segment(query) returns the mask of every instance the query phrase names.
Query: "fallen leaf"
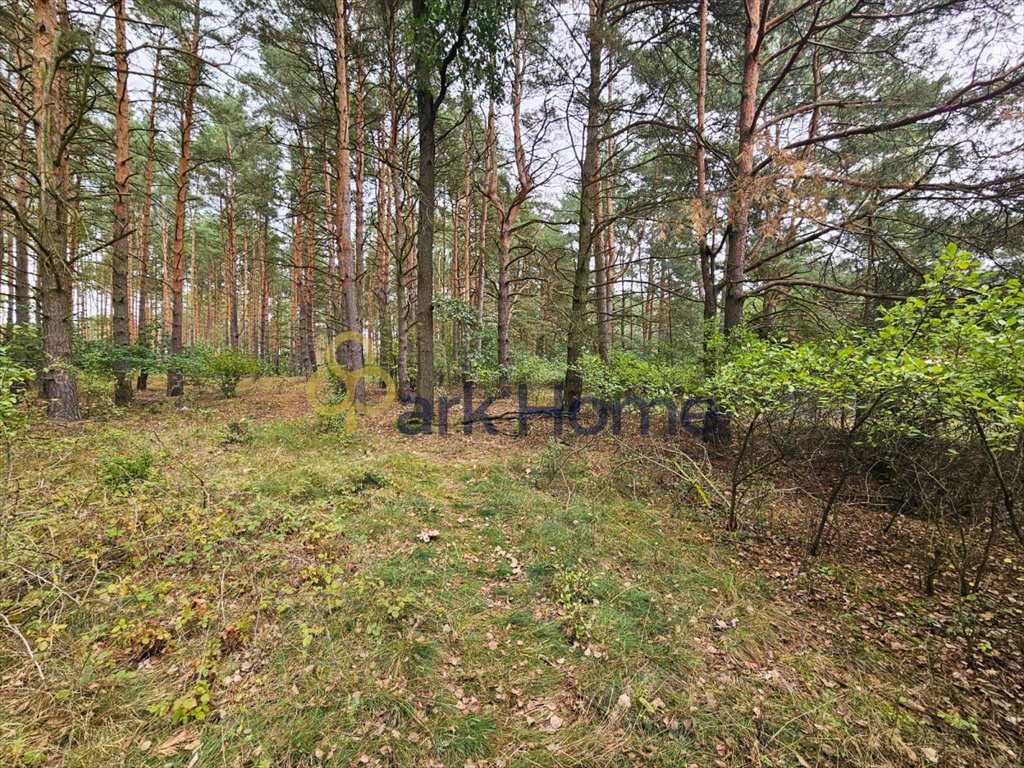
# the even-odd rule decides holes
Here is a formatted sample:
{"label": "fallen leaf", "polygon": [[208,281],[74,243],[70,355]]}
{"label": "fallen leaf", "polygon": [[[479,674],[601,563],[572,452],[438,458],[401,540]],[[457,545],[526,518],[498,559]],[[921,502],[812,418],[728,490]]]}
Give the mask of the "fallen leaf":
{"label": "fallen leaf", "polygon": [[169,757],[174,755],[179,751],[183,749],[192,749],[198,746],[198,733],[194,729],[188,728],[176,732],[158,746],[154,753],[162,757]]}

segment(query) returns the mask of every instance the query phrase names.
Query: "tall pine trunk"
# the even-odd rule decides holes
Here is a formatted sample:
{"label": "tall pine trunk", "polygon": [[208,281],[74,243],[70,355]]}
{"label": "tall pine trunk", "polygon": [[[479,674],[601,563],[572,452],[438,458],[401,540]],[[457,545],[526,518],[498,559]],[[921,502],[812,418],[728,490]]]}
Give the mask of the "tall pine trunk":
{"label": "tall pine trunk", "polygon": [[[31,304],[29,277],[29,235],[22,222],[28,222],[29,212],[29,168],[31,152],[28,131],[28,119],[18,116],[19,127],[18,141],[19,170],[15,179],[15,209],[17,213],[15,231],[14,291],[15,303],[15,319],[18,324],[29,324],[31,320],[30,308]],[[19,43],[16,47],[19,68],[18,81],[19,94],[27,104],[32,99],[30,78],[24,77],[25,63],[22,56],[25,36],[19,24]]]}
{"label": "tall pine trunk", "polygon": [[[486,276],[486,252],[490,207],[490,195],[484,195],[481,204],[481,214],[478,244],[478,253],[476,303],[478,327],[483,329],[485,318]],[[492,190],[496,189],[497,160],[496,151],[496,133],[494,96],[490,96],[488,104],[487,139],[485,178],[485,188]],[[482,353],[484,333],[477,334],[476,351],[478,355]]]}
{"label": "tall pine trunk", "polygon": [[[185,210],[188,193],[189,163],[195,92],[197,87],[199,74],[200,0],[195,0],[192,36],[189,40],[183,41],[183,52],[189,61],[183,103],[179,158],[176,176],[176,186],[174,232],[172,247],[171,282],[171,330],[169,352],[171,356],[181,355],[183,348],[183,310]],[[184,377],[182,369],[175,365],[167,373],[167,395],[172,396],[182,395],[184,391]]]}
{"label": "tall pine trunk", "polygon": [[[489,196],[498,213],[499,221],[498,246],[498,276],[497,309],[499,387],[501,396],[509,396],[511,389],[511,367],[510,334],[512,303],[511,245],[513,228],[522,207],[533,188],[533,180],[531,176],[522,135],[521,111],[525,64],[522,9],[517,2],[515,18],[516,24],[512,42],[513,74],[511,93],[512,107],[513,150],[517,174],[518,187],[512,200],[506,204],[497,196],[497,182],[496,173],[492,176]],[[496,156],[496,147],[491,147],[492,156]]]}
{"label": "tall pine trunk", "polygon": [[705,122],[707,78],[707,38],[708,0],[701,0],[699,12],[698,71],[696,110],[697,114],[697,138],[696,161],[697,185],[697,211],[696,222],[702,290],[704,328],[702,333],[705,374],[711,375],[710,345],[712,334],[716,331],[718,291],[715,281],[715,261],[708,237],[710,215],[706,191],[706,175]]}
{"label": "tall pine trunk", "polygon": [[237,281],[237,229],[236,210],[237,202],[235,172],[233,164],[233,145],[228,131],[226,138],[227,166],[227,179],[226,222],[227,232],[224,262],[224,273],[228,327],[228,343],[231,348],[239,348],[240,338]]}
{"label": "tall pine trunk", "polygon": [[[390,370],[392,363],[392,334],[390,300],[390,274],[391,252],[390,227],[390,170],[387,164],[381,162],[378,167],[377,186],[377,229],[378,233],[375,250],[375,267],[374,300],[379,318],[378,348],[380,366],[385,370]],[[382,158],[387,148],[381,146]],[[380,140],[384,144],[383,131]]]}
{"label": "tall pine trunk", "polygon": [[[366,237],[365,222],[364,191],[366,166],[366,121],[365,98],[366,76],[364,53],[360,47],[357,51],[356,62],[356,81],[355,85],[356,97],[355,135],[354,214],[355,236],[354,244],[355,256],[354,268],[356,288],[356,316],[361,320],[364,316],[365,293],[367,280],[365,260],[365,241]],[[357,37],[363,35],[360,6],[355,7],[356,19]]]}
{"label": "tall pine trunk", "polygon": [[123,407],[131,402],[132,392],[129,363],[125,354],[130,344],[130,316],[128,278],[130,262],[129,190],[128,185],[130,173],[129,163],[130,153],[129,135],[130,109],[127,86],[128,74],[128,60],[125,35],[125,0],[116,0],[115,11],[116,50],[115,55],[116,78],[115,99],[115,132],[114,191],[111,298],[112,308],[113,339],[115,347],[122,348],[114,367],[115,381],[114,402]]}
{"label": "tall pine trunk", "polygon": [[269,266],[267,256],[267,242],[269,234],[269,215],[265,214],[261,222],[259,246],[259,334],[259,355],[261,359],[266,359],[270,351],[268,307],[269,299]]}
{"label": "tall pine trunk", "polygon": [[[143,201],[141,241],[139,247],[139,299],[137,315],[137,323],[139,343],[148,347],[152,346],[148,325],[149,258],[152,248],[152,194],[155,158],[156,126],[155,120],[156,114],[159,70],[163,40],[162,34],[156,46],[147,127],[146,159],[143,178]],[[137,380],[137,389],[146,391],[148,384],[148,371],[141,370]]]}
{"label": "tall pine trunk", "polygon": [[[336,352],[347,371],[354,372],[363,368],[363,354],[355,257],[350,231],[351,223],[351,173],[349,88],[345,0],[335,0],[335,25],[337,112],[336,192],[335,197],[336,212],[337,246],[342,293],[340,327],[342,331],[360,337],[347,339]],[[360,402],[364,397],[364,386],[361,378],[355,385],[354,398]]]}
{"label": "tall pine trunk", "polygon": [[418,210],[416,248],[416,324],[417,358],[416,393],[421,402],[433,404],[434,393],[433,268],[434,219],[436,204],[436,185],[435,168],[436,146],[435,127],[438,107],[432,91],[430,63],[427,58],[427,42],[421,38],[427,34],[428,6],[426,0],[413,0],[414,38],[414,76],[416,97],[419,153],[418,162]]}
{"label": "tall pine trunk", "polygon": [[33,0],[33,61],[34,123],[39,184],[38,265],[40,280],[41,338],[44,361],[42,384],[49,418],[74,421],[80,417],[76,380],[72,370],[72,262],[68,252],[68,214],[69,170],[64,141],[68,126],[68,76],[59,66],[63,36],[68,30],[65,9],[59,15],[56,0]]}
{"label": "tall pine trunk", "polygon": [[580,184],[580,205],[578,221],[578,250],[574,274],[567,349],[567,366],[564,384],[564,402],[567,408],[572,407],[573,402],[582,396],[582,377],[578,368],[587,334],[587,296],[590,279],[590,262],[594,244],[594,225],[598,188],[597,178],[601,123],[601,68],[604,40],[603,26],[605,11],[604,0],[590,0],[589,7],[590,20],[587,33],[589,73],[587,92],[587,121]]}
{"label": "tall pine trunk", "polygon": [[390,166],[391,200],[393,207],[395,228],[394,247],[397,340],[396,369],[398,396],[401,401],[408,401],[412,395],[408,364],[409,349],[408,316],[408,304],[405,284],[407,268],[406,231],[402,173],[400,167],[399,138],[400,121],[398,102],[398,58],[394,10],[394,5],[388,4],[385,15],[387,35],[388,83],[388,111],[390,118],[388,148],[388,162]]}
{"label": "tall pine trunk", "polygon": [[729,234],[726,259],[725,290],[723,306],[724,331],[727,335],[742,323],[747,240],[754,179],[754,153],[757,92],[760,66],[759,59],[761,36],[761,0],[746,0],[746,20],[744,40],[744,62],[738,125],[738,152],[734,162],[733,190],[729,207]]}

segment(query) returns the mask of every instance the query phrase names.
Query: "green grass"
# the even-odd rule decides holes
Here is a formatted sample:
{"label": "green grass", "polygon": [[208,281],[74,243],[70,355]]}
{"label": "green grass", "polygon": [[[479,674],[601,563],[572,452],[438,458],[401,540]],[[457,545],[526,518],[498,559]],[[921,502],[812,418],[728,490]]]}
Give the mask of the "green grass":
{"label": "green grass", "polygon": [[[138,407],[117,430],[89,421],[63,437],[39,428],[32,442],[18,446],[18,495],[9,530],[9,561],[0,581],[0,610],[32,647],[33,660],[12,632],[0,648],[0,672],[7,711],[0,726],[0,765],[131,766],[500,765],[510,766],[905,765],[904,742],[975,754],[968,727],[937,726],[900,706],[901,682],[883,649],[828,651],[756,573],[739,565],[700,522],[626,476],[602,474],[600,444],[586,454],[534,439],[410,440],[380,429],[343,436],[317,429],[315,417],[255,419],[245,445],[224,445],[226,426],[248,407],[245,387],[236,402],[214,400],[190,412]],[[124,447],[153,452],[148,477],[114,492],[103,482],[102,463]],[[210,701],[200,720],[171,721],[182,700],[208,690]],[[156,754],[175,734],[184,735],[176,752]],[[289,389],[265,384],[261,398]],[[819,681],[840,678],[844,685],[824,688]]]}

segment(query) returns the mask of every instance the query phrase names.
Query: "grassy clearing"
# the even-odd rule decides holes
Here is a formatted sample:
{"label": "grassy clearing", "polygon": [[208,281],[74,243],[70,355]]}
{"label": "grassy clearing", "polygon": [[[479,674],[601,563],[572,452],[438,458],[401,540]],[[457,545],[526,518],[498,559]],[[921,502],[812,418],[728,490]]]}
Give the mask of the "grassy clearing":
{"label": "grassy clearing", "polygon": [[298,382],[261,381],[231,401],[199,397],[177,408],[154,397],[120,420],[84,422],[63,435],[41,425],[18,454],[0,598],[5,621],[0,669],[6,711],[0,723],[0,764],[78,766],[587,766],[1000,765],[1012,760],[981,737],[970,712],[931,714],[909,706],[944,683],[904,667],[882,647],[845,642],[811,610],[781,599],[764,575],[738,561],[704,521],[630,474],[608,470],[604,445],[571,450],[540,438],[403,438],[382,419],[348,436],[319,428]]}

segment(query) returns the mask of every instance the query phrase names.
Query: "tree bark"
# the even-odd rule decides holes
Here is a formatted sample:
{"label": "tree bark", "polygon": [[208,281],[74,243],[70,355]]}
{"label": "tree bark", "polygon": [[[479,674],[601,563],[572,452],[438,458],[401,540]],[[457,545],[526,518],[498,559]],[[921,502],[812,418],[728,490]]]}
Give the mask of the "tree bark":
{"label": "tree bark", "polygon": [[744,63],[738,126],[739,148],[734,164],[733,192],[729,207],[729,217],[724,300],[723,309],[724,330],[727,336],[742,323],[747,240],[754,179],[754,148],[756,133],[755,127],[758,84],[760,67],[759,56],[762,37],[762,13],[761,0],[745,0],[746,18],[744,41]]}
{"label": "tree bark", "polygon": [[307,243],[307,250],[304,271],[301,312],[305,355],[307,368],[310,373],[314,373],[317,369],[315,337],[314,290],[316,243],[315,235],[316,229],[314,206],[309,206],[308,210]]}
{"label": "tree bark", "polygon": [[266,359],[270,351],[268,307],[269,297],[269,266],[267,256],[267,245],[269,226],[269,215],[265,214],[261,222],[260,245],[259,284],[259,353],[260,359]]}
{"label": "tree bark", "polygon": [[436,202],[436,178],[435,174],[436,142],[435,128],[438,111],[445,98],[449,84],[448,70],[465,41],[466,26],[471,0],[463,0],[454,41],[441,62],[439,92],[434,96],[431,81],[431,64],[428,59],[429,7],[427,0],[412,0],[414,27],[414,75],[419,135],[418,189],[419,199],[416,253],[417,299],[416,305],[417,373],[417,396],[421,403],[433,403],[435,382],[433,314],[434,267],[433,259],[434,221]]}
{"label": "tree bark", "polygon": [[[490,195],[484,195],[481,204],[480,228],[478,242],[478,253],[476,303],[478,326],[483,330],[485,317],[486,279],[486,252],[490,207]],[[490,96],[488,105],[486,165],[485,176],[485,185],[487,189],[496,190],[497,161],[496,152],[496,133],[494,96]],[[482,353],[484,335],[481,331],[477,336],[476,351],[478,355]]]}
{"label": "tree bark", "polygon": [[[28,119],[19,117],[18,147],[19,169],[15,179],[15,206],[17,214],[14,235],[16,241],[14,267],[15,320],[20,325],[28,325],[31,321],[31,287],[29,281],[29,235],[23,224],[29,218],[29,172],[31,152],[28,133]],[[24,34],[19,26],[19,42],[16,48],[19,67],[18,82],[18,91],[26,104],[32,99],[30,78],[24,77],[24,63],[22,55]]]}
{"label": "tree bark", "polygon": [[68,127],[68,76],[59,66],[62,38],[68,29],[66,11],[62,8],[59,14],[56,0],[33,0],[33,67],[34,117],[39,185],[38,265],[40,277],[41,338],[44,360],[42,383],[48,417],[61,420],[77,420],[80,416],[76,380],[72,370],[72,261],[68,254],[67,203],[69,183],[68,159],[63,145]]}
{"label": "tree bark", "polygon": [[[465,153],[462,215],[462,261],[458,265],[459,278],[456,288],[458,297],[469,304],[471,300],[470,280],[471,262],[472,199],[471,125],[467,118],[464,133],[464,153]],[[464,323],[460,328],[461,335],[462,377],[465,381],[470,375],[472,366],[472,335],[468,326]]]}
{"label": "tree bark", "polygon": [[703,367],[706,375],[710,375],[712,363],[710,356],[711,339],[715,329],[718,311],[718,292],[715,279],[715,258],[709,242],[708,231],[710,214],[706,190],[706,167],[705,128],[707,73],[707,40],[708,0],[701,0],[699,15],[698,67],[697,98],[697,145],[696,154],[697,192],[697,213],[695,217],[695,226],[698,243],[701,278],[704,326],[702,334]]}
{"label": "tree bark", "polygon": [[[183,303],[185,212],[188,193],[189,163],[195,92],[197,87],[199,74],[200,10],[200,0],[195,0],[192,35],[190,39],[183,41],[182,50],[189,63],[183,103],[179,159],[176,176],[175,216],[172,249],[171,300],[171,331],[169,351],[171,357],[181,355],[183,348]],[[182,368],[175,366],[167,370],[167,396],[181,396],[184,391],[184,378]]]}
{"label": "tree bark", "polygon": [[[129,141],[130,106],[127,87],[128,73],[128,56],[126,50],[126,37],[125,0],[115,0],[115,32],[116,44],[115,59],[116,77],[115,100],[115,135],[114,190],[111,300],[112,308],[113,342],[124,353],[130,345],[130,319],[128,273],[130,264],[129,209],[130,146]],[[114,403],[120,406],[128,405],[133,397],[128,359],[124,358],[115,360],[114,370],[115,378]]]}
{"label": "tree bark", "polygon": [[406,233],[402,178],[399,160],[399,123],[397,57],[394,6],[389,4],[386,13],[388,65],[388,111],[390,118],[388,148],[389,175],[391,184],[391,200],[395,225],[394,251],[396,302],[397,348],[396,371],[399,400],[406,401],[411,400],[412,393],[408,365],[408,311],[405,282],[407,269],[406,248]]}
{"label": "tree bark", "polygon": [[303,181],[300,185],[294,216],[292,239],[291,260],[290,323],[289,346],[290,369],[293,375],[307,374],[301,317],[304,254],[302,245],[305,201],[305,156],[300,132],[298,140],[300,163],[303,167]]}
{"label": "tree bark", "polygon": [[[390,184],[389,175],[391,171],[385,163],[381,162],[378,167],[377,188],[377,235],[375,253],[375,269],[374,300],[379,318],[378,348],[379,352],[378,358],[383,369],[387,370],[391,368],[392,334],[390,303],[390,265],[391,261],[390,230]],[[381,147],[381,157],[385,156],[386,146]],[[381,142],[385,146],[384,135],[382,131]]]}
{"label": "tree bark", "polygon": [[224,259],[224,274],[228,328],[228,343],[231,348],[239,348],[240,338],[237,281],[237,229],[236,210],[237,202],[235,173],[233,161],[233,147],[229,131],[226,135],[227,173],[226,225],[227,229],[226,248]]}
{"label": "tree bark", "polygon": [[[335,351],[347,371],[352,372],[362,370],[364,356],[361,337],[362,328],[359,318],[359,294],[353,245],[350,232],[352,199],[351,194],[351,174],[349,84],[347,54],[347,39],[345,0],[335,0],[336,85],[337,89],[337,124],[336,189],[335,200],[336,210],[337,250],[341,275],[342,303],[339,327],[344,333],[355,334],[360,338],[347,340]],[[364,385],[361,379],[355,384],[354,399],[361,403],[365,396]]]}
{"label": "tree bark", "polygon": [[[356,77],[355,90],[356,94],[355,137],[354,212],[354,244],[355,256],[354,265],[356,301],[356,315],[360,320],[365,316],[366,288],[365,242],[366,236],[364,194],[366,163],[366,124],[365,101],[366,74],[363,48],[356,50]],[[363,34],[360,6],[356,5],[355,9],[357,37]]]}
{"label": "tree bark", "polygon": [[[511,368],[510,333],[512,290],[511,260],[510,256],[512,231],[522,206],[534,188],[522,135],[521,106],[525,63],[521,9],[517,3],[515,32],[512,41],[513,76],[511,92],[512,110],[513,150],[516,165],[518,188],[508,205],[497,196],[497,173],[492,176],[488,196],[498,213],[499,222],[498,245],[497,326],[498,335],[499,394],[505,398],[511,391]],[[496,156],[496,147],[490,147],[491,154]],[[491,135],[491,141],[496,141],[496,135]]]}
{"label": "tree bark", "polygon": [[[309,211],[308,198],[312,173],[304,139],[300,131],[297,139],[301,178],[296,207],[292,248],[292,321],[290,358],[293,373],[308,376],[315,371],[315,356],[311,358],[312,340],[308,337],[312,330],[311,307],[307,308],[307,296],[313,295],[309,283],[312,274],[306,263],[307,216]],[[312,229],[312,221],[307,228]]]}
{"label": "tree bark", "polygon": [[567,366],[563,391],[563,401],[567,410],[582,394],[582,376],[578,369],[587,333],[587,296],[590,279],[590,263],[594,242],[594,215],[598,191],[597,176],[602,122],[601,109],[601,63],[603,51],[603,27],[605,12],[604,0],[589,0],[588,47],[589,77],[587,92],[587,121],[580,184],[580,205],[578,223],[578,251],[574,274],[567,349]]}
{"label": "tree bark", "polygon": [[[159,70],[163,41],[162,34],[156,45],[147,127],[146,159],[143,178],[143,201],[141,241],[139,247],[139,301],[137,313],[137,328],[139,343],[148,347],[152,346],[148,325],[149,260],[152,247],[152,194],[155,158],[156,127],[155,120],[157,100]],[[141,391],[148,388],[148,371],[141,370],[137,380],[137,389]]]}
{"label": "tree bark", "polygon": [[168,347],[171,334],[171,273],[167,224],[165,220],[163,208],[159,207],[159,220],[161,244],[161,255],[160,264],[161,286],[160,306],[161,312],[161,325],[160,344],[166,351]]}
{"label": "tree bark", "polygon": [[[414,66],[417,112],[419,154],[418,163],[418,210],[416,248],[416,325],[417,359],[416,392],[419,400],[433,404],[434,396],[433,263],[434,218],[436,203],[435,157],[436,153],[435,127],[437,111],[431,85],[431,69],[425,53],[426,41],[418,38],[414,43],[416,52]],[[413,0],[414,36],[421,39],[426,33],[428,9],[426,0]]]}

